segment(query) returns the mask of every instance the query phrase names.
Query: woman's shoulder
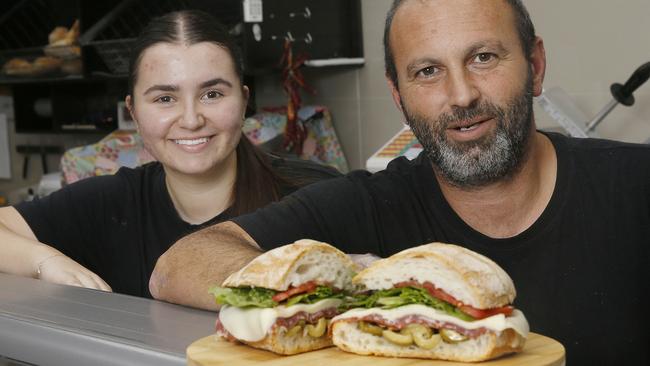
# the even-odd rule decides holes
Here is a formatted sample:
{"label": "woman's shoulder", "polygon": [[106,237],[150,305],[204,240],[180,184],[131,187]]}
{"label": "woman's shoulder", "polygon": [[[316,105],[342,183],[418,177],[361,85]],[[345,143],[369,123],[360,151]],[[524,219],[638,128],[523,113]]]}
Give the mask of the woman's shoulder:
{"label": "woman's shoulder", "polygon": [[127,167],[121,167],[115,174],[90,177],[76,182],[66,186],[61,190],[69,195],[93,195],[107,197],[113,196],[120,197],[127,197],[134,195],[142,194],[142,189],[150,189],[150,187],[156,186],[156,182],[160,182],[164,183],[164,170],[159,162],[153,162],[133,168]]}

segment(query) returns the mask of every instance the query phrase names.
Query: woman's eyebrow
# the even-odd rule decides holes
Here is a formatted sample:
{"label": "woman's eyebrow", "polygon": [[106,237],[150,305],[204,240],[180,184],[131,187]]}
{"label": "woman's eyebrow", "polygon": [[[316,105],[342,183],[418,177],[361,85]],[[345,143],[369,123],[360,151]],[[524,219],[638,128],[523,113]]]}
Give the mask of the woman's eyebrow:
{"label": "woman's eyebrow", "polygon": [[[177,85],[167,84],[157,84],[148,88],[144,93],[145,95],[154,91],[174,92],[179,90],[179,87]],[[215,78],[202,82],[199,86],[200,90],[201,89],[221,84],[228,87],[232,87],[232,83],[222,78]]]}
{"label": "woman's eyebrow", "polygon": [[159,85],[154,85],[148,88],[143,94],[145,95],[149,93],[154,91],[158,91],[173,92],[178,91],[179,87],[177,85],[163,84],[157,84]]}
{"label": "woman's eyebrow", "polygon": [[222,78],[215,78],[201,83],[200,86],[201,89],[217,85],[222,84],[228,87],[232,87],[232,83]]}

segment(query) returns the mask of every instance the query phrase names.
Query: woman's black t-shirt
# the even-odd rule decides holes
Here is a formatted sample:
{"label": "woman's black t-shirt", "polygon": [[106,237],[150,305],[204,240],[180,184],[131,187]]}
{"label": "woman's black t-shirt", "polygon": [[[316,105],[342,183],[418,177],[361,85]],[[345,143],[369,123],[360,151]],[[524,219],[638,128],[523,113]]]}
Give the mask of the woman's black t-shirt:
{"label": "woman's black t-shirt", "polygon": [[[172,244],[182,237],[201,228],[231,219],[233,215],[227,210],[203,224],[193,225],[183,221],[176,211],[166,187],[164,169],[160,163],[153,162],[134,169],[122,168],[114,175],[89,178],[70,185],[45,197],[16,205],[17,210],[27,222],[39,241],[52,246],[98,275],[110,285],[114,292],[146,297],[151,297],[148,287],[148,281],[157,260]],[[336,170],[307,161],[272,157],[270,161],[272,168],[289,182],[297,182],[302,185],[341,175]],[[295,186],[281,186],[281,192],[284,196],[295,190]]]}

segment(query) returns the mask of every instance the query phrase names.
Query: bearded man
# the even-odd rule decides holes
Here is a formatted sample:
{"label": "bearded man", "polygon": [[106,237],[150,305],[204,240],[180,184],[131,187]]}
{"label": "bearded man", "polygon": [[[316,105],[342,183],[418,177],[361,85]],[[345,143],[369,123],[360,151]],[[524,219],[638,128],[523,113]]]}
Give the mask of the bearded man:
{"label": "bearded man", "polygon": [[518,288],[517,307],[527,315],[532,331],[556,338],[566,346],[568,364],[649,364],[650,322],[647,279],[650,275],[650,146],[602,140],[569,138],[563,135],[536,131],[531,99],[541,93],[546,61],[542,38],[537,37],[527,12],[520,0],[396,0],[388,13],[384,39],[387,79],[394,100],[425,149],[415,160],[395,159],[384,172],[353,172],[344,177],[309,186],[260,211],[198,232],[178,241],[159,261],[150,282],[151,294],[163,300],[207,308],[217,307],[206,290],[259,253],[304,237],[328,242],[349,253],[373,253],[385,257],[410,247],[436,241],[461,244],[494,260],[510,274]]}

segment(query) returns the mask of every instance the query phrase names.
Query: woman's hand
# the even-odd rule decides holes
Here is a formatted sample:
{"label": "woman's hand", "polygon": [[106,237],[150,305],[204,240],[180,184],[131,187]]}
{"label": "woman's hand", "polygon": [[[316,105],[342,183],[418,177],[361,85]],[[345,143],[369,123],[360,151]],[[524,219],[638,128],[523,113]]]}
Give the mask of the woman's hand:
{"label": "woman's hand", "polygon": [[37,268],[37,277],[48,282],[67,285],[77,286],[111,292],[112,290],[109,285],[97,275],[84,267],[70,258],[62,254],[54,254],[38,263]]}

